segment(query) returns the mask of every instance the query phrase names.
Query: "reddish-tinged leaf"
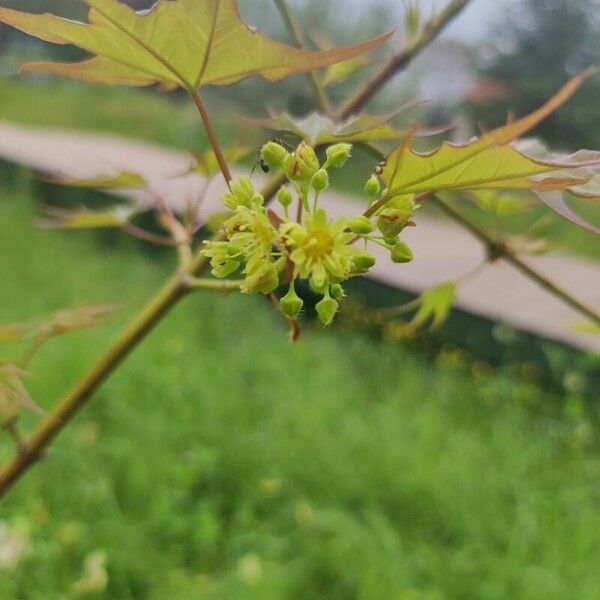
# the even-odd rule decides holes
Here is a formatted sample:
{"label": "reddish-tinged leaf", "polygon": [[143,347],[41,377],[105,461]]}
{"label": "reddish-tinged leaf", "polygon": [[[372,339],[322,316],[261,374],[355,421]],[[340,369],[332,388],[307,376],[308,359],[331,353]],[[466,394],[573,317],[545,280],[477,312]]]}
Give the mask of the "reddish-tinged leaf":
{"label": "reddish-tinged leaf", "polygon": [[[587,71],[568,82],[543,106],[532,114],[492,131],[465,145],[459,146],[445,143],[432,153],[420,154],[403,144],[389,156],[382,175],[389,188],[389,196],[411,193],[427,193],[453,189],[460,190],[497,189],[512,188],[553,190],[585,185],[591,177],[578,173],[570,174],[571,170],[590,164],[589,157],[570,157],[563,162],[546,161],[528,156],[508,144],[534,127],[569,98],[592,72]],[[565,176],[555,176],[549,179],[544,179],[538,176],[565,171]]]}
{"label": "reddish-tinged leaf", "polygon": [[353,58],[380,46],[390,38],[392,33],[352,46],[320,52],[312,52],[288,46],[265,37],[242,22],[236,0],[159,0],[150,10],[137,12],[117,0],[85,0],[90,7],[88,24],[71,21],[49,14],[32,14],[0,7],[0,21],[51,43],[75,45],[91,53],[95,57],[76,63],[34,62],[23,67],[28,70],[46,72],[107,84],[147,85],[157,83],[166,89],[181,87],[191,90],[206,84],[231,84],[253,75],[260,75],[273,82],[294,73],[309,71]]}
{"label": "reddish-tinged leaf", "polygon": [[574,211],[568,204],[563,193],[557,191],[551,192],[542,192],[536,191],[537,197],[547,206],[556,213],[567,220],[583,228],[596,234],[600,234],[600,227],[588,222]]}

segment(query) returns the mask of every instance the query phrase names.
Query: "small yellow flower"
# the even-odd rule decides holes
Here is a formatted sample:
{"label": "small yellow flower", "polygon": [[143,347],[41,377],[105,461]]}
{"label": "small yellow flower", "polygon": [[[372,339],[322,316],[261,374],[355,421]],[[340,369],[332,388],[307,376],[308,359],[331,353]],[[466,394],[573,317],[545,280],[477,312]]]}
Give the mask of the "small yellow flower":
{"label": "small yellow flower", "polygon": [[309,279],[314,290],[323,293],[327,290],[329,285],[347,279],[354,271],[353,258],[359,251],[348,243],[353,239],[353,234],[347,230],[347,220],[343,219],[327,222],[326,213],[320,208],[314,215],[307,215],[304,225],[288,222],[282,226],[281,231],[283,242],[289,251],[289,258],[294,265],[296,275],[304,279]]}
{"label": "small yellow flower", "polygon": [[219,278],[224,278],[235,272],[243,266],[243,273],[246,277],[246,282],[241,291],[268,293],[277,285],[273,263],[273,245],[276,240],[277,233],[270,221],[266,212],[262,207],[251,209],[245,206],[238,206],[234,215],[224,223],[223,227],[228,241],[212,242],[205,242],[203,254],[211,259],[212,273]]}
{"label": "small yellow flower", "polygon": [[264,203],[264,198],[256,191],[252,182],[248,176],[242,176],[231,182],[231,187],[230,191],[225,193],[222,198],[224,205],[233,210],[240,206],[251,208],[259,206]]}

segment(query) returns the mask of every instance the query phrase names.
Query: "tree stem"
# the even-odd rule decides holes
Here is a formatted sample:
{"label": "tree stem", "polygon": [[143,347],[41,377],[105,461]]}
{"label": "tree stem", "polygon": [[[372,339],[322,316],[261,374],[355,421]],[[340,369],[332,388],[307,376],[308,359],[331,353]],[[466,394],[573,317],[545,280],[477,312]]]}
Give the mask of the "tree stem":
{"label": "tree stem", "polygon": [[[0,470],[0,498],[10,489],[44,453],[51,442],[87,402],[93,394],[140,342],[152,331],[154,327],[177,303],[189,290],[183,277],[179,274],[169,280],[161,290],[155,295],[107,350],[62,399],[37,427],[24,450],[11,458]],[[347,103],[346,108],[337,115],[339,119],[343,119],[357,111],[387,83],[393,74],[409,64],[438,34],[452,17],[468,4],[469,0],[453,0],[440,17],[432,18],[432,23],[438,23],[437,28],[433,27],[420,44],[415,42],[403,54],[408,56],[401,60],[402,54],[396,59],[394,73],[379,78],[375,86],[371,83],[364,87],[358,96]],[[228,184],[233,179],[205,106],[197,90],[188,90],[198,109],[224,177]],[[266,201],[271,200],[287,179],[280,173],[268,183],[262,193]],[[198,250],[186,272],[189,276],[197,277],[209,262]],[[224,239],[218,234],[212,240]]]}
{"label": "tree stem", "polygon": [[402,70],[407,68],[420,52],[431,43],[452,20],[468,5],[471,0],[451,0],[444,10],[436,14],[424,25],[420,34],[401,52],[392,57],[386,65],[341,108],[338,114],[340,120],[345,120],[361,110],[374,95],[389,82],[392,77]]}

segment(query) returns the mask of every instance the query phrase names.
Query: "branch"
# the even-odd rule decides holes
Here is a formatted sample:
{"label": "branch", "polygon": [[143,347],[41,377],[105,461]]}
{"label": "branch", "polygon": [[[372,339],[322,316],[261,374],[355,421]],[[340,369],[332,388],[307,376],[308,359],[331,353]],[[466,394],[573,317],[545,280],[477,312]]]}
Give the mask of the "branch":
{"label": "branch", "polygon": [[392,77],[402,70],[406,69],[419,54],[423,50],[438,37],[441,32],[472,0],[451,0],[444,10],[432,17],[424,26],[420,34],[404,50],[397,54],[364,86],[339,111],[339,120],[345,120],[361,110],[374,95],[389,82]]}
{"label": "branch", "polygon": [[185,281],[186,286],[191,290],[211,290],[221,292],[226,292],[239,291],[244,280],[230,280],[208,279],[190,278]]}
{"label": "branch", "polygon": [[[170,279],[165,285],[148,303],[139,314],[104,353],[90,369],[58,403],[39,425],[28,442],[26,448],[7,462],[0,471],[0,497],[4,496],[14,483],[19,480],[38,459],[43,456],[47,447],[80,409],[86,404],[93,394],[118,367],[122,362],[148,335],[162,318],[189,292],[182,277],[178,275]],[[232,177],[205,106],[196,90],[188,90],[198,108],[225,179],[229,183]],[[361,93],[361,99],[355,109],[356,99],[347,103],[351,114],[374,96],[387,81],[389,77],[375,86],[369,84]],[[279,174],[268,183],[262,193],[267,202],[273,199],[279,189],[286,181],[284,174]],[[198,250],[185,272],[192,277],[197,277],[209,262]],[[412,56],[404,61],[406,65],[442,30],[444,22],[436,30],[430,33],[427,42],[422,43],[411,51]],[[449,6],[462,5],[454,10],[457,14],[470,0],[453,1]],[[214,241],[223,240],[222,236],[218,234],[213,237]],[[337,118],[344,119],[343,112]],[[445,19],[450,20],[454,14]]]}
{"label": "branch", "polygon": [[[306,48],[306,43],[301,30],[286,0],[273,0],[279,11],[286,26],[297,48],[302,49]],[[327,114],[331,113],[332,107],[326,91],[319,81],[314,71],[309,71],[307,75],[312,87],[315,98],[321,111]]]}
{"label": "branch", "polygon": [[501,257],[550,293],[595,323],[600,325],[600,314],[591,307],[579,300],[566,290],[530,266],[510,250],[503,242],[496,240],[465,215],[457,210],[445,201],[438,197],[433,197],[432,201],[455,221],[467,229],[487,247],[491,261]]}

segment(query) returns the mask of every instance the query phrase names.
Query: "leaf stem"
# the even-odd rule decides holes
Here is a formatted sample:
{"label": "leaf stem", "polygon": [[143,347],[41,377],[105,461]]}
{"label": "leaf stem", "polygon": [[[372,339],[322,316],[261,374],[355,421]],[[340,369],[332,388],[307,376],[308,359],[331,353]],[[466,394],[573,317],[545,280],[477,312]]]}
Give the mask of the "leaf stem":
{"label": "leaf stem", "polygon": [[238,291],[244,280],[227,280],[191,278],[186,284],[190,290],[212,290],[222,292]]}
{"label": "leaf stem", "polygon": [[203,102],[201,97],[198,91],[189,87],[188,92],[193,100],[200,114],[211,145],[216,157],[221,171],[228,186],[229,186],[233,178],[230,169],[219,142],[218,137],[214,128],[207,109]]}

